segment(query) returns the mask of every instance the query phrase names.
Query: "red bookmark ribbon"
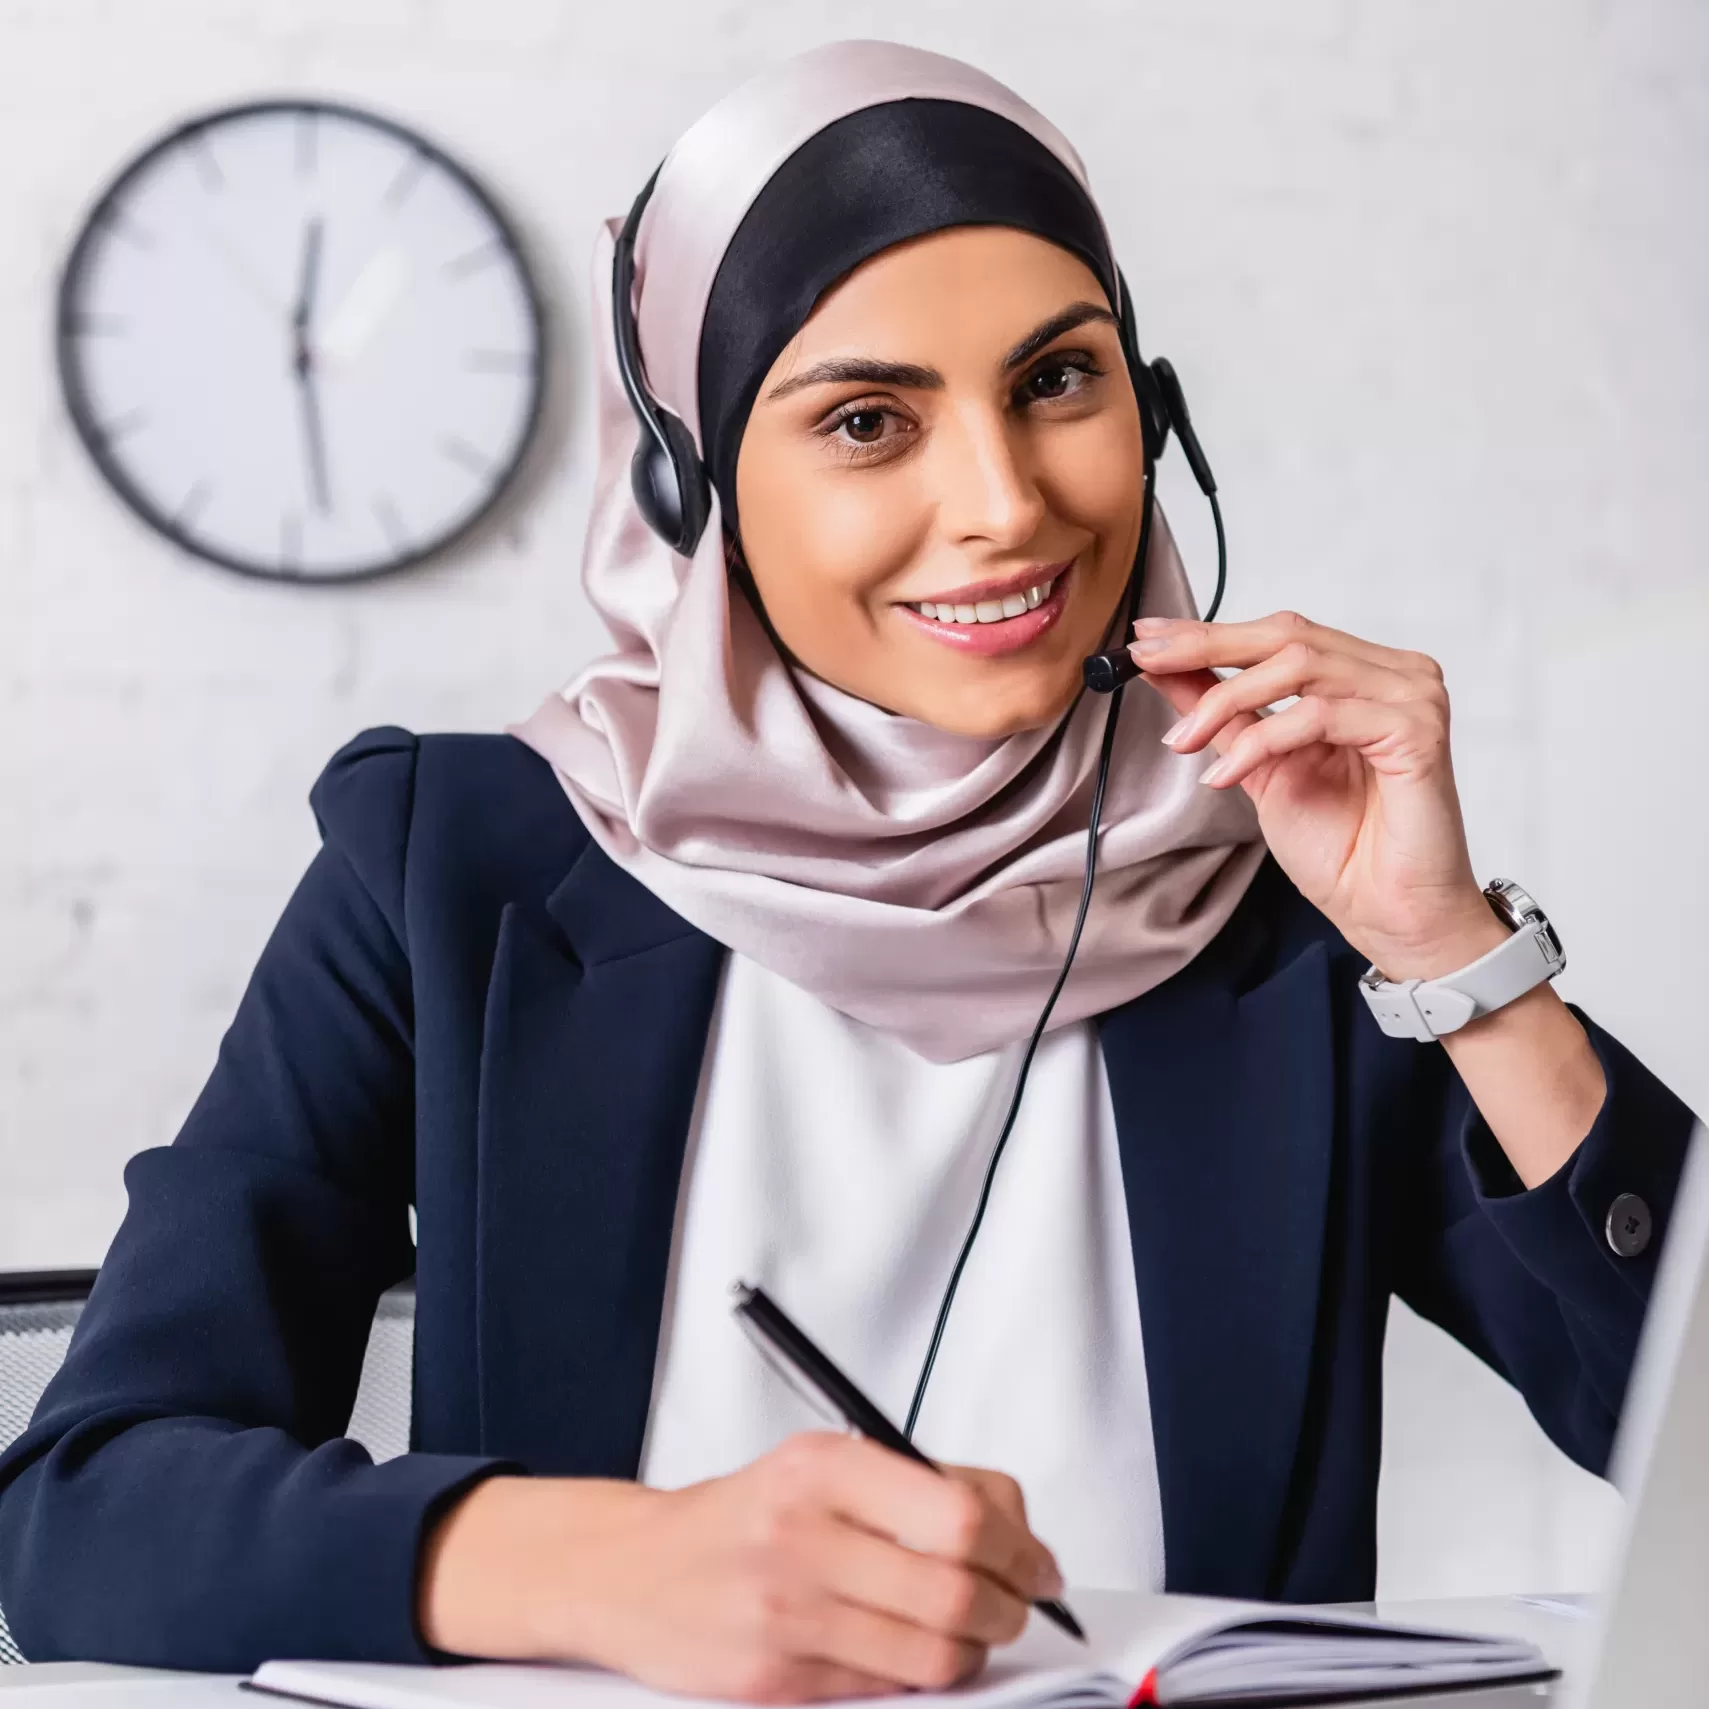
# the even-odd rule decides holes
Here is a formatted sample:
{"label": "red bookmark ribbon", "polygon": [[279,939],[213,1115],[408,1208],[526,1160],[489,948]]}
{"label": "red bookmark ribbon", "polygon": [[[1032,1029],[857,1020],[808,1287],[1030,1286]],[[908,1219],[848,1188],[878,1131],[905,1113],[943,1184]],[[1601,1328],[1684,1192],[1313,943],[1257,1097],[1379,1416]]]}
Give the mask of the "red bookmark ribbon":
{"label": "red bookmark ribbon", "polygon": [[1129,1703],[1128,1709],[1155,1709],[1159,1702],[1156,1692],[1157,1688],[1157,1673],[1155,1667],[1146,1674]]}

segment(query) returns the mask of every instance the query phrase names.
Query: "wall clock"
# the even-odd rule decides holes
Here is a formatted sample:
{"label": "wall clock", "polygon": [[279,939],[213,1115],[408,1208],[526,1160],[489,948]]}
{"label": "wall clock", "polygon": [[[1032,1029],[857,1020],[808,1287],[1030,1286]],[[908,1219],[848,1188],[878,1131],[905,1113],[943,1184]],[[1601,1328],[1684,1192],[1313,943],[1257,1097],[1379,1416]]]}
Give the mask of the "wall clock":
{"label": "wall clock", "polygon": [[71,418],[100,471],[134,512],[189,552],[239,572],[301,580],[347,580],[413,564],[463,534],[494,504],[519,467],[539,416],[544,346],[538,295],[508,221],[472,177],[435,147],[394,123],[335,103],[280,101],[229,108],[183,125],[145,150],[103,194],[77,240],[61,278],[57,360]]}

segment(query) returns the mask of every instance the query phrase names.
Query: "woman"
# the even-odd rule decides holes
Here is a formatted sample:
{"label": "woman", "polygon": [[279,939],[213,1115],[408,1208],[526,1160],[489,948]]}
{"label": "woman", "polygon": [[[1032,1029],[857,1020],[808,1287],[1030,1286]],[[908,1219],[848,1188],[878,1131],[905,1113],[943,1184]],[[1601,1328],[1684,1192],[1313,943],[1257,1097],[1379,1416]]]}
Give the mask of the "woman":
{"label": "woman", "polygon": [[[602,469],[585,572],[614,648],[512,737],[359,736],[315,787],[325,845],[289,905],[179,1142],[129,1165],[131,1204],[63,1370],[0,1470],[0,1595],[26,1652],[241,1669],[269,1655],[583,1657],[689,1693],[780,1699],[876,1692],[961,1678],[1064,1581],[1313,1600],[1372,1591],[1383,1321],[1397,1291],[1514,1381],[1554,1439],[1588,1467],[1605,1462],[1656,1255],[1603,1237],[1612,1201],[1633,1194],[1664,1227],[1691,1116],[1633,1057],[1544,983],[1432,1045],[1384,1036],[1356,992],[1367,960],[1395,981],[1450,975],[1508,941],[1471,873],[1448,756],[1446,696],[1435,664],[1291,617],[1201,625],[1159,514],[1145,548],[1135,684],[1122,706],[1086,937],[1038,1057],[917,1425],[929,1452],[979,1467],[944,1480],[862,1442],[817,1433],[729,1322],[728,1283],[762,1281],[887,1409],[905,1410],[1031,1026],[1068,945],[1105,704],[1079,692],[1081,659],[1115,639],[1146,518],[1151,457],[1122,337],[1114,260],[1069,145],[1010,93],[958,63],[877,43],[815,51],[732,95],[672,150],[637,227],[634,308],[646,385],[704,465],[710,520],[678,553],[648,531],[626,477],[638,433],[602,314]],[[418,1298],[413,1452],[379,1467],[343,1436],[376,1295],[414,1270]]]}

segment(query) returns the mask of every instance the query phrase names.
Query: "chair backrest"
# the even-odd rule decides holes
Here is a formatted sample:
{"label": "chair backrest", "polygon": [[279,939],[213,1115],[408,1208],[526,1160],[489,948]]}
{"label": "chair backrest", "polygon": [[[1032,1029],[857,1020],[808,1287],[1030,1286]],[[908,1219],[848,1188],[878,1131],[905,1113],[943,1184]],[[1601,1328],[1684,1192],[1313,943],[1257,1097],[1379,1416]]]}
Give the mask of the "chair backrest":
{"label": "chair backrest", "polygon": [[[26,1427],[41,1394],[63,1360],[94,1277],[93,1270],[19,1274],[0,1272],[0,1450],[4,1450]],[[413,1357],[414,1289],[406,1286],[382,1296],[372,1325],[359,1389],[347,1434],[363,1444],[376,1461],[392,1458],[408,1450]],[[0,1611],[0,1665],[24,1662]]]}

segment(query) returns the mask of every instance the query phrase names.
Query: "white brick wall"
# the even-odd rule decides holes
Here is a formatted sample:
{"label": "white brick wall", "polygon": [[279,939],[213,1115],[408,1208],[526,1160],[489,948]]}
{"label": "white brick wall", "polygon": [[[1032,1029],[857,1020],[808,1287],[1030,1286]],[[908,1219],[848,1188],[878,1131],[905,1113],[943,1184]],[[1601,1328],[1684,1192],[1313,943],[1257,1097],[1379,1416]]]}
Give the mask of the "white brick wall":
{"label": "white brick wall", "polygon": [[[598,641],[574,580],[587,447],[582,282],[596,219],[622,209],[675,132],[747,69],[824,36],[884,30],[975,59],[1037,101],[1084,150],[1121,246],[1147,346],[1177,360],[1221,479],[1232,542],[1231,614],[1291,605],[1378,639],[1435,651],[1455,691],[1458,764],[1477,866],[1531,882],[1562,922],[1573,961],[1566,987],[1706,1109],[1705,1002],[1668,964],[1707,945],[1703,736],[1709,601],[1701,542],[1709,519],[1709,197],[1709,14],[1699,0],[1212,3],[924,0],[880,15],[814,0],[630,0],[150,0],[0,0],[0,1268],[96,1260],[122,1212],[121,1162],[176,1131],[275,913],[314,844],[303,795],[326,755],[363,724],[490,728],[525,711]],[[259,587],[182,560],[142,532],[98,485],[60,410],[49,354],[54,273],[94,192],[141,142],[191,109],[279,90],[344,95],[416,122],[481,172],[520,219],[553,306],[558,364],[547,430],[523,502],[446,564],[384,585],[317,593]],[[1403,1318],[1393,1342],[1383,1586],[1393,1595],[1594,1579],[1613,1503],[1543,1443],[1515,1401],[1440,1337]],[[1203,567],[1209,529],[1178,466],[1163,483],[1191,561]],[[1646,874],[1661,894],[1659,922],[1642,907]]]}

